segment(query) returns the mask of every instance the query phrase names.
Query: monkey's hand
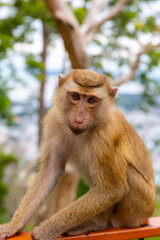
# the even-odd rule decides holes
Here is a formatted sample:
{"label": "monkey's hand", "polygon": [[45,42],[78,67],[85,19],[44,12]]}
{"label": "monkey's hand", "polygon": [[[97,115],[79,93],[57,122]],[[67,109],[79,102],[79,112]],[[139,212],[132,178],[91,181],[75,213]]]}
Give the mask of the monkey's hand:
{"label": "monkey's hand", "polygon": [[34,230],[32,232],[32,238],[35,240],[53,240],[55,236],[53,232],[52,231],[53,229],[49,227],[49,224],[47,220],[43,222],[40,225],[40,226],[34,228]]}
{"label": "monkey's hand", "polygon": [[0,225],[0,240],[5,240],[5,239],[14,235],[18,232],[17,230],[11,222],[8,222],[10,223]]}

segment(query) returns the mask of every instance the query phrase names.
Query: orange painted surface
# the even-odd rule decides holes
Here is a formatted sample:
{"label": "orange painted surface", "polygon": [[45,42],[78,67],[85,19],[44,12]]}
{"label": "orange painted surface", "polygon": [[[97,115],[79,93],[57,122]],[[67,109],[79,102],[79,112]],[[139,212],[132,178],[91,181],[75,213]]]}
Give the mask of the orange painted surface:
{"label": "orange painted surface", "polygon": [[[89,240],[126,240],[138,238],[145,238],[155,236],[160,236],[160,217],[155,217],[148,219],[148,221],[144,223],[144,226],[137,228],[130,228],[132,229],[126,228],[114,229],[110,229],[103,231],[97,232],[93,232],[86,235],[86,234],[70,237],[63,237],[56,239],[59,240],[86,240],[86,238],[89,238]],[[10,240],[32,240],[31,236],[31,232],[24,232],[22,233],[17,235],[11,238],[8,239]]]}
{"label": "orange painted surface", "polygon": [[29,232],[23,232],[19,234],[17,234],[14,236],[10,238],[7,239],[10,240],[32,240],[31,235],[31,231]]}

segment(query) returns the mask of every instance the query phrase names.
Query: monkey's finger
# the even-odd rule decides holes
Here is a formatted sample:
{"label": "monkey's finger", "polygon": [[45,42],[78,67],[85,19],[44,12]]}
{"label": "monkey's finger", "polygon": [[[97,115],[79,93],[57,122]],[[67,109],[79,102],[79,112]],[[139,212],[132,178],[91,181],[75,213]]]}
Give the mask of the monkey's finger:
{"label": "monkey's finger", "polygon": [[0,240],[5,240],[7,238],[7,234],[5,233],[0,233]]}

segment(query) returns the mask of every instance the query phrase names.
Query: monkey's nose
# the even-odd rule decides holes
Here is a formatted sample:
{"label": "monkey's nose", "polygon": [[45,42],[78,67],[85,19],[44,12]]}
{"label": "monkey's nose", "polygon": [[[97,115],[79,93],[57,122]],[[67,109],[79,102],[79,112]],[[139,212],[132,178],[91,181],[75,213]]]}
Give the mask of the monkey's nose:
{"label": "monkey's nose", "polygon": [[82,124],[84,119],[84,110],[82,106],[80,106],[76,112],[74,121],[76,122],[74,123],[81,124]]}
{"label": "monkey's nose", "polygon": [[83,116],[82,115],[80,116],[81,115],[76,115],[75,120],[74,119],[75,123],[79,124],[83,123]]}
{"label": "monkey's nose", "polygon": [[76,120],[78,119],[75,119],[75,123],[79,124],[83,123],[83,118],[82,120],[80,119]]}

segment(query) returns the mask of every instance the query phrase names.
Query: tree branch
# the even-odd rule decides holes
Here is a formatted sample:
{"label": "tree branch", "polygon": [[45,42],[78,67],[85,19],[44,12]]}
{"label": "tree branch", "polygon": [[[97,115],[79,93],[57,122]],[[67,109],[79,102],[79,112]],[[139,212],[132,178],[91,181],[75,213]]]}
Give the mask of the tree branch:
{"label": "tree branch", "polygon": [[91,27],[94,23],[95,22],[96,24],[96,18],[97,14],[101,11],[108,1],[109,0],[100,0],[102,1],[96,0],[92,0],[92,7],[89,9],[87,14],[81,26],[81,30],[83,33],[84,34],[88,32],[88,29],[92,28]]}
{"label": "tree branch", "polygon": [[51,12],[53,18],[62,37],[63,38],[65,47],[68,53],[69,53],[69,57],[71,61],[73,69],[74,68],[87,68],[89,64],[88,56],[87,55],[86,50],[86,46],[85,46],[80,32],[79,23],[67,4],[62,0],[46,0],[46,2]]}
{"label": "tree branch", "polygon": [[98,28],[107,21],[108,21],[114,18],[115,17],[122,11],[123,7],[130,3],[134,1],[135,0],[120,0],[122,1],[118,1],[115,5],[111,11],[108,16],[106,16],[97,22],[97,28]]}
{"label": "tree branch", "polygon": [[141,56],[144,54],[146,54],[158,47],[160,47],[160,43],[159,43],[155,45],[150,44],[146,44],[148,45],[142,47],[142,49],[137,55],[135,61],[131,61],[129,58],[129,63],[130,69],[129,73],[118,78],[113,81],[113,85],[115,86],[119,86],[129,81],[134,77],[140,61]]}
{"label": "tree branch", "polygon": [[78,22],[76,18],[72,12],[67,4],[67,3],[62,0],[46,0],[46,2],[51,12],[52,16],[53,16],[55,21],[59,21],[64,23],[65,25],[67,24],[75,28],[77,28],[79,24],[78,23]]}
{"label": "tree branch", "polygon": [[[81,31],[85,36],[85,44],[88,45],[91,41],[92,40],[95,33],[98,32],[101,25],[117,16],[122,10],[124,6],[134,1],[135,0],[121,0],[117,2],[108,15],[104,17],[99,20],[96,20],[96,15],[94,15],[95,11],[97,15],[98,11],[99,12],[107,1],[103,0],[102,3],[100,4],[101,1],[97,0],[94,0],[94,2],[93,6],[88,15],[88,16],[81,27]],[[98,9],[95,9],[96,8]]]}

